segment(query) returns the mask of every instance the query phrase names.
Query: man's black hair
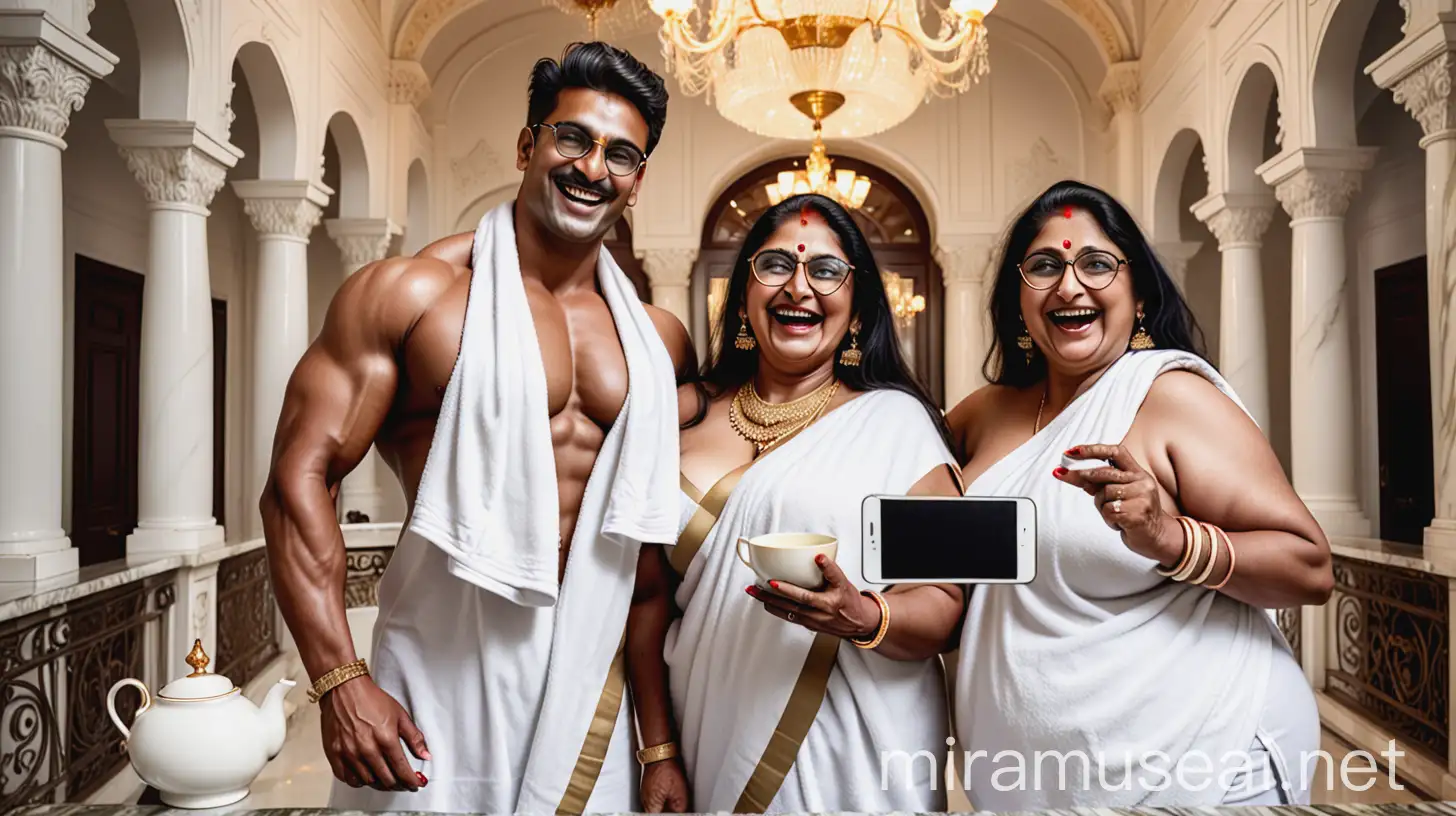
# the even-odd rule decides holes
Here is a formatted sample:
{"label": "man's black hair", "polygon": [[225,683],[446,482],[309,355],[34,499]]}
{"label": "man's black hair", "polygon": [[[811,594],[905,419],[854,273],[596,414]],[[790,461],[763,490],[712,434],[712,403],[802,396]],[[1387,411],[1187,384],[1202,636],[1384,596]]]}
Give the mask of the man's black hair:
{"label": "man's black hair", "polygon": [[559,62],[550,58],[541,58],[533,68],[529,84],[528,127],[542,123],[556,106],[558,94],[566,88],[588,88],[621,96],[634,105],[648,125],[648,138],[643,153],[650,155],[660,138],[667,114],[668,93],[661,77],[628,52],[603,42],[569,44]]}

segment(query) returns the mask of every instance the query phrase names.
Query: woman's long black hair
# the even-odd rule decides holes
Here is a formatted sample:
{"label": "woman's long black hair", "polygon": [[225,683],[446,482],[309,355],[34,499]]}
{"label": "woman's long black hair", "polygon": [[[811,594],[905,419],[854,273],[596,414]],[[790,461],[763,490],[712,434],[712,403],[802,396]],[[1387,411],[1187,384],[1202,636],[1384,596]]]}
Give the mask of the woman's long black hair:
{"label": "woman's long black hair", "polygon": [[683,425],[684,429],[699,424],[707,414],[708,401],[741,387],[756,373],[760,352],[739,350],[735,344],[751,274],[750,261],[779,227],[807,210],[819,214],[833,230],[850,264],[854,267],[852,313],[860,322],[859,345],[863,357],[860,366],[846,366],[839,362],[839,352],[851,345],[847,333],[835,355],[835,373],[841,382],[858,391],[889,389],[904,392],[921,403],[948,445],[949,434],[943,414],[905,363],[893,325],[893,315],[878,265],[862,232],[845,209],[832,199],[816,194],[794,195],[767,209],[750,228],[733,267],[718,324],[715,355],[709,359],[696,380],[701,398],[697,415]]}
{"label": "woman's long black hair", "polygon": [[1016,344],[1023,331],[1020,301],[1022,279],[1017,266],[1049,219],[1060,216],[1067,207],[1089,212],[1128,262],[1121,274],[1132,274],[1134,295],[1144,301],[1143,326],[1159,349],[1179,349],[1206,359],[1203,334],[1187,304],[1129,212],[1121,203],[1101,189],[1075,181],[1060,181],[1049,188],[1030,205],[1015,222],[1006,239],[990,301],[990,313],[995,335],[983,367],[983,374],[990,383],[1024,388],[1040,381],[1046,376],[1046,360],[1039,350],[1033,350],[1030,362]]}

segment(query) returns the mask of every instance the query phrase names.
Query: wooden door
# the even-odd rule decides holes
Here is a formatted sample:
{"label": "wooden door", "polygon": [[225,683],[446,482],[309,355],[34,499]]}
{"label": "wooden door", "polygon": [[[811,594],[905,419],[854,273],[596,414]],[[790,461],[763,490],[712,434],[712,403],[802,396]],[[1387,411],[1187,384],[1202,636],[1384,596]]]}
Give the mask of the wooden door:
{"label": "wooden door", "polygon": [[1418,258],[1375,272],[1376,296],[1377,392],[1379,423],[1380,538],[1419,545],[1434,514],[1434,499],[1426,267],[1425,258]]}
{"label": "wooden door", "polygon": [[212,299],[214,381],[213,386],[213,515],[218,525],[225,526],[225,435],[227,362],[227,302],[219,299]]}
{"label": "wooden door", "polygon": [[82,566],[124,558],[126,537],[137,524],[139,409],[139,377],[143,276],[79,255],[75,257],[73,448],[71,535]]}

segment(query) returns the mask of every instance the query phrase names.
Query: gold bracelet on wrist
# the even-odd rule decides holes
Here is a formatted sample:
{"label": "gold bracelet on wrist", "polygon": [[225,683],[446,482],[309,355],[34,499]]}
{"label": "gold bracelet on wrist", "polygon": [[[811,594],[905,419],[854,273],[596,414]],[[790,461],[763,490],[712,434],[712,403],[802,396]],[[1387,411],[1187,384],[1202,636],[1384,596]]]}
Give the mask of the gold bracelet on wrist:
{"label": "gold bracelet on wrist", "polygon": [[678,749],[675,743],[667,742],[639,750],[636,754],[639,764],[646,765],[673,758],[678,756]]}
{"label": "gold bracelet on wrist", "polygon": [[870,640],[862,640],[858,638],[849,638],[850,642],[856,647],[869,650],[877,648],[883,641],[888,630],[890,617],[889,608],[886,600],[877,592],[870,590],[863,590],[862,594],[876,601],[881,610],[881,620],[878,628]]}
{"label": "gold bracelet on wrist", "polygon": [[340,666],[326,673],[314,681],[308,692],[309,702],[316,703],[327,693],[347,681],[370,674],[365,660],[360,659]]}

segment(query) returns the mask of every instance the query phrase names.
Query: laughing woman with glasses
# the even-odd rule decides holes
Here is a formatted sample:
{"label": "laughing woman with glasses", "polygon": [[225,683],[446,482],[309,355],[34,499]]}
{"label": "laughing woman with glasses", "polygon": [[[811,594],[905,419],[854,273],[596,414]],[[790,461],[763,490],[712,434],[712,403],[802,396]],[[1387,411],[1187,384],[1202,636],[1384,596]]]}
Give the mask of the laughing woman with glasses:
{"label": "laughing woman with glasses", "polygon": [[[674,597],[682,614],[670,627],[665,648],[673,706],[696,809],[705,812],[941,811],[947,803],[932,766],[909,759],[919,751],[942,752],[949,732],[938,654],[952,646],[964,599],[958,586],[923,585],[893,589],[860,585],[860,506],[868,494],[959,495],[958,483],[941,413],[910,374],[896,344],[893,317],[878,268],[860,229],[845,210],[827,197],[794,196],[767,210],[750,230],[733,269],[720,322],[717,351],[697,384],[681,389],[682,532],[669,557],[681,580]],[[759,580],[738,554],[739,541],[773,533],[811,533],[837,539],[837,555],[803,554],[802,566],[823,581],[814,587]]]}
{"label": "laughing woman with glasses", "polygon": [[[1320,527],[1290,485],[1270,445],[1220,374],[1202,357],[1191,312],[1125,208],[1100,190],[1064,181],[1047,191],[1012,225],[989,307],[996,337],[985,367],[990,383],[951,411],[950,422],[970,495],[1032,497],[1038,510],[1037,574],[1029,585],[981,585],[971,593],[961,641],[955,700],[959,750],[993,758],[958,767],[976,809],[998,811],[1063,808],[1309,803],[1307,759],[1319,748],[1319,721],[1312,690],[1268,610],[1326,602],[1333,584],[1328,544]],[[1068,758],[1059,774],[1015,774],[998,753],[1030,766],[1046,750]]]}

